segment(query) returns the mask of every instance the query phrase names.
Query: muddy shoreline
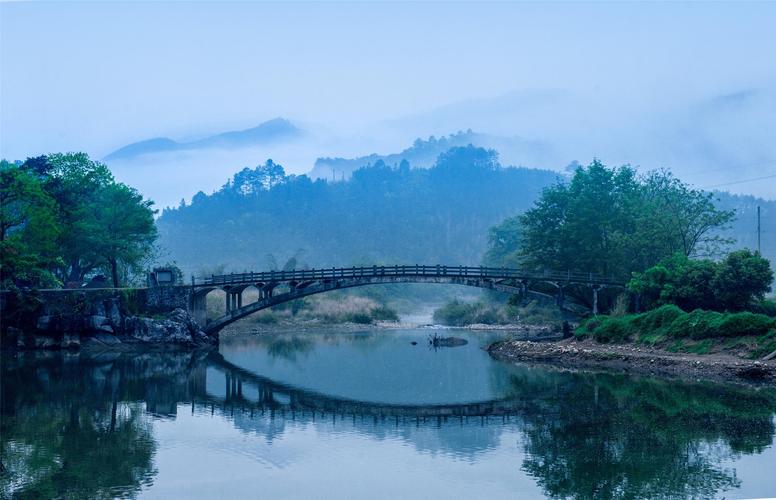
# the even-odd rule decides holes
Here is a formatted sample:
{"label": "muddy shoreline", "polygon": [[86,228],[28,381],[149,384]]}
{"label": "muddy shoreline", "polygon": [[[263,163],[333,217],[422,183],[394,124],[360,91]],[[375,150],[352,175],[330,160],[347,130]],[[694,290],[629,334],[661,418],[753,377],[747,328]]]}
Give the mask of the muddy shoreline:
{"label": "muddy shoreline", "polygon": [[494,359],[510,362],[545,364],[567,369],[596,370],[690,380],[696,381],[701,380],[753,384],[776,385],[776,360],[764,361],[751,360],[726,354],[697,355],[682,353],[672,353],[656,349],[629,344],[619,345],[607,345],[598,343],[592,340],[578,341],[573,338],[554,342],[539,342],[524,340],[507,340],[493,343],[486,348]]}

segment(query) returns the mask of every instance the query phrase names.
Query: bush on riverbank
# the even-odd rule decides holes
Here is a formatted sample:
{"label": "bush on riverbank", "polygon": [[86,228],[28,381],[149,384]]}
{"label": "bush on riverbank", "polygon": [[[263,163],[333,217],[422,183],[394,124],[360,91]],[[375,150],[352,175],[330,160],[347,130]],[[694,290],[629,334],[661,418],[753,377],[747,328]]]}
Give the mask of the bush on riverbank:
{"label": "bush on riverbank", "polygon": [[281,322],[303,322],[316,321],[329,324],[349,323],[364,324],[370,324],[380,321],[398,321],[399,317],[395,310],[368,298],[348,295],[328,297],[323,296],[300,299],[260,312],[252,317],[253,322],[261,324],[275,324]]}
{"label": "bush on riverbank", "polygon": [[433,317],[435,323],[450,326],[464,326],[472,324],[503,324],[507,322],[507,319],[501,310],[492,305],[481,302],[467,303],[456,299],[446,304],[434,312]]}
{"label": "bush on riverbank", "polygon": [[559,324],[564,319],[561,311],[553,304],[548,306],[536,300],[532,300],[524,303],[517,303],[509,302],[505,304],[478,301],[470,303],[456,299],[447,303],[435,311],[433,317],[435,323],[450,326],[466,326],[474,324],[500,325],[517,323],[538,325]]}
{"label": "bush on riverbank", "polygon": [[[764,315],[747,312],[731,313],[722,313],[697,309],[688,313],[673,305],[666,305],[645,313],[616,317],[598,316],[584,321],[577,329],[575,334],[578,338],[591,337],[602,343],[634,341],[651,344],[662,344],[670,340],[679,341],[703,341],[708,339],[726,341],[729,347],[735,344],[730,339],[753,338],[758,349],[766,350],[773,344],[772,349],[776,349],[776,318]],[[706,341],[705,348],[710,347],[711,343]],[[684,345],[678,342],[678,346]]]}

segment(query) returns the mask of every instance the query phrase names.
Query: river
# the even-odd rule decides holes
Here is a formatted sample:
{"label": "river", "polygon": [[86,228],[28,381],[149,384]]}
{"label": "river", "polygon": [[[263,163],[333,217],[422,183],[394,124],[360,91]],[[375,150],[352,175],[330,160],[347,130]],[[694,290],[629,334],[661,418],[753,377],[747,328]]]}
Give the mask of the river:
{"label": "river", "polygon": [[565,371],[550,368],[512,365],[492,360],[481,348],[504,333],[455,332],[469,341],[463,346],[434,348],[428,345],[429,329],[367,331],[317,331],[224,337],[218,352],[72,353],[43,352],[3,353],[0,433],[3,471],[0,475],[0,497],[279,498],[571,498],[762,497],[776,495],[776,390]]}

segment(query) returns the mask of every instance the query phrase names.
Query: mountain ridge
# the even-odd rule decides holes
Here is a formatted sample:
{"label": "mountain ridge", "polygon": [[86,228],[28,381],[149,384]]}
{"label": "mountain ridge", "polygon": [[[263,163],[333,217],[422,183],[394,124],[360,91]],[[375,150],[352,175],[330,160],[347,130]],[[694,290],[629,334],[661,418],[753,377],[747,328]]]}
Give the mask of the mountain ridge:
{"label": "mountain ridge", "polygon": [[115,150],[104,157],[104,161],[117,160],[129,160],[142,155],[156,153],[216,148],[238,148],[272,143],[282,140],[292,139],[303,135],[304,131],[296,126],[289,120],[278,117],[261,123],[254,127],[241,130],[223,132],[192,141],[179,142],[167,137],[158,137],[134,142]]}

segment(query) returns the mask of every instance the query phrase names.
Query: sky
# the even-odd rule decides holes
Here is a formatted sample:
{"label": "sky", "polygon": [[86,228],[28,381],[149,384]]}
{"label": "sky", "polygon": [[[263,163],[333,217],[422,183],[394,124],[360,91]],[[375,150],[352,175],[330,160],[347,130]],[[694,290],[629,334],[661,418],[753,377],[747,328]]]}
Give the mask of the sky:
{"label": "sky", "polygon": [[[742,143],[735,130],[752,130],[758,138],[766,125],[776,124],[776,3],[638,3],[552,3],[393,3],[108,2],[0,3],[0,156],[13,160],[54,151],[84,150],[97,159],[130,142],[160,136],[182,139],[249,127],[280,115],[318,134],[307,155],[288,155],[289,169],[300,173],[310,169],[315,156],[333,153],[349,156],[375,151],[387,153],[409,144],[414,136],[456,131],[470,114],[479,131],[551,141],[562,151],[548,168],[560,168],[565,161],[597,155],[627,162],[630,150],[636,163],[688,162],[685,156],[644,154],[682,132],[662,126],[697,118],[699,109],[722,96],[754,91],[760,99],[720,136],[706,133],[702,142]],[[744,174],[750,178],[776,173],[776,151],[759,142],[751,148],[714,157],[715,169],[750,163],[765,164]],[[207,167],[194,161],[192,169],[211,168],[224,180],[241,166],[251,158],[208,158]],[[532,95],[572,96],[522,115],[534,102]],[[762,182],[740,188],[776,198],[776,189],[762,188]],[[507,101],[521,113],[493,115]],[[719,184],[742,179],[741,175],[713,178]],[[179,194],[189,197],[196,186],[188,186]],[[470,108],[485,102],[491,111]],[[217,179],[203,176],[210,189]]]}

